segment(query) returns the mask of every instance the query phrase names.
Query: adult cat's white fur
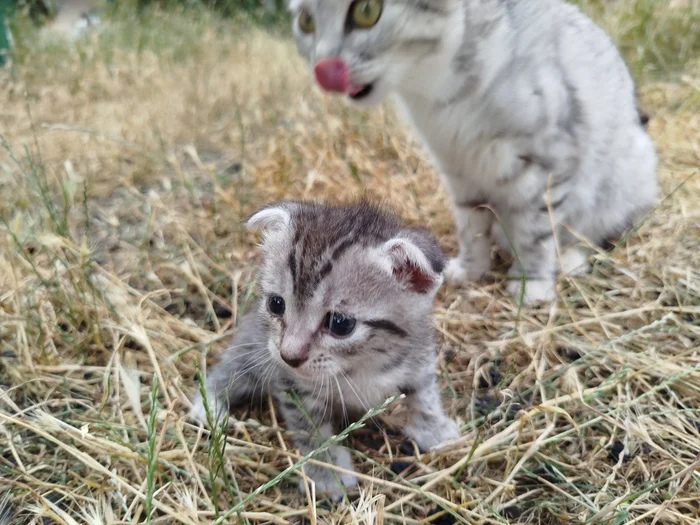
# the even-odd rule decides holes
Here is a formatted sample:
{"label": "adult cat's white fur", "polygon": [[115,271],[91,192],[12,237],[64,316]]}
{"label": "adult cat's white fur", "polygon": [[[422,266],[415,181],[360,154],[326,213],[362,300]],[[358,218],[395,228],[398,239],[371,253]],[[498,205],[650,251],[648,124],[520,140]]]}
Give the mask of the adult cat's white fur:
{"label": "adult cat's white fur", "polygon": [[[384,0],[378,22],[370,28],[357,28],[351,21],[352,0],[291,0],[290,9],[312,16],[315,31],[302,33],[297,19],[294,24],[298,47],[313,65],[334,60],[333,66],[346,68],[345,77],[331,86],[334,91],[346,90],[356,104],[375,105],[391,94],[428,149],[452,198],[461,253],[447,265],[446,278],[454,282],[478,279],[489,269],[491,246],[495,242],[516,255],[507,289],[517,297],[523,294],[525,302],[553,298],[556,272],[582,266],[586,259],[577,247],[577,234],[597,244],[618,235],[638,221],[649,210],[657,194],[655,149],[640,120],[633,82],[621,56],[607,35],[577,8],[560,0]],[[319,82],[329,88],[316,71]]]}

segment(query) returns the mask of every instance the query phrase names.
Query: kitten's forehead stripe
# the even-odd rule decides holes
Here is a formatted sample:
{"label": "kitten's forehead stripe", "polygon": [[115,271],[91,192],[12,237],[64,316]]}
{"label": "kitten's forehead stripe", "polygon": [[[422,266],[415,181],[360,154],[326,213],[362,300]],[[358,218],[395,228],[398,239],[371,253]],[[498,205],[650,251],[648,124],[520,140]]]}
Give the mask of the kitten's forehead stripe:
{"label": "kitten's forehead stripe", "polygon": [[331,256],[331,260],[335,261],[349,248],[353,245],[353,239],[346,239],[337,246],[333,252]]}
{"label": "kitten's forehead stripe", "polygon": [[319,272],[319,278],[322,279],[326,276],[332,271],[333,267],[332,263],[329,261],[324,265]]}
{"label": "kitten's forehead stripe", "polygon": [[288,260],[288,265],[290,269],[292,277],[292,281],[293,289],[296,290],[297,275],[296,268],[296,250],[297,249],[293,248],[289,255]]}
{"label": "kitten's forehead stripe", "polygon": [[403,225],[392,215],[366,202],[345,206],[324,206],[309,204],[298,207],[293,216],[294,228],[294,244],[289,262],[292,272],[294,291],[300,299],[309,299],[323,279],[330,274],[336,261],[352,247],[358,245],[368,247],[387,241],[403,229]]}
{"label": "kitten's forehead stripe", "polygon": [[364,324],[376,329],[382,330],[401,337],[406,337],[409,335],[407,331],[397,325],[393,322],[389,320],[383,319],[377,319],[373,320],[369,320],[364,322]]}

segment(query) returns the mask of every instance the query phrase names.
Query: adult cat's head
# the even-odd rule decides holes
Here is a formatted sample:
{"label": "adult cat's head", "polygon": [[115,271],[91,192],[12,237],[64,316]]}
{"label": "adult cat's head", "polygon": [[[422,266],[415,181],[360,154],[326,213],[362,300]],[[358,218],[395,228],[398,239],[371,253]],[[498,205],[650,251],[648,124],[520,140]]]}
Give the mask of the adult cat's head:
{"label": "adult cat's head", "polygon": [[448,0],[290,0],[289,7],[293,14],[293,28],[299,51],[310,63],[319,86],[326,91],[344,94],[356,103],[368,106],[380,103],[389,92],[414,85],[429,83],[431,79],[426,77],[424,68],[418,66],[436,58],[449,39],[448,22],[460,14],[453,8],[455,2]]}

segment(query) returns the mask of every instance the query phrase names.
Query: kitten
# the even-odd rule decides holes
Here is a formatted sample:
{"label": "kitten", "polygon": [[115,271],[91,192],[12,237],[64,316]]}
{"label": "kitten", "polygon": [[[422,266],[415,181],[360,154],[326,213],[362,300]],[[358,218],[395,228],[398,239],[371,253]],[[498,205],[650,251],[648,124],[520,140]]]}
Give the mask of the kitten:
{"label": "kitten", "polygon": [[596,244],[618,235],[638,221],[653,206],[657,193],[655,148],[645,130],[645,119],[638,113],[633,81],[623,60],[608,35],[577,8],[559,0],[290,0],[290,9],[295,13],[294,32],[299,50],[311,63],[318,83],[325,91],[345,93],[357,105],[372,106],[391,94],[432,155],[453,202],[460,247],[458,257],[449,261],[444,277],[453,283],[479,279],[489,270],[492,242],[517,256],[509,273],[508,291],[518,299],[523,294],[524,302],[554,299],[557,272],[586,269],[586,257],[573,230]]}
{"label": "kitten", "polygon": [[[272,395],[301,452],[307,454],[337,432],[338,428],[394,395],[405,393],[409,417],[404,431],[423,451],[459,437],[457,425],[442,411],[435,372],[437,353],[431,317],[434,296],[441,284],[445,259],[436,240],[427,230],[409,227],[392,214],[364,201],[343,207],[284,201],[261,209],[250,218],[247,225],[265,231],[261,247],[263,261],[259,276],[262,297],[256,310],[242,317],[232,344],[206,379],[207,404],[217,423],[228,417],[228,408]],[[327,468],[306,464],[305,471],[315,481],[317,491],[327,493],[336,501],[343,495],[343,488],[357,484],[355,475],[336,473]],[[351,455],[346,449],[338,446],[329,449],[331,463],[352,471]],[[202,398],[196,394],[191,417],[205,424],[207,417]]]}

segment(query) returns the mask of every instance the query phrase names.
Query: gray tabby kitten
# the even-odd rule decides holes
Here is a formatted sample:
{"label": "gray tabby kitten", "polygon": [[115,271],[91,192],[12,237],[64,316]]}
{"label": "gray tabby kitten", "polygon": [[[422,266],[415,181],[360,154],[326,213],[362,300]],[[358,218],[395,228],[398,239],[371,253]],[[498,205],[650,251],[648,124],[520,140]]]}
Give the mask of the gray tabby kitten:
{"label": "gray tabby kitten", "polygon": [[433,156],[452,199],[460,244],[459,256],[449,262],[444,275],[452,283],[479,279],[490,267],[491,242],[518,256],[509,273],[508,292],[517,297],[523,296],[525,302],[554,299],[556,273],[586,269],[586,257],[574,232],[597,244],[621,234],[647,212],[657,197],[656,151],[638,115],[633,81],[611,38],[577,8],[560,0],[290,0],[290,8],[295,14],[294,31],[299,49],[313,66],[318,84],[327,91],[344,93],[358,105],[376,105],[391,93]]}
{"label": "gray tabby kitten", "polygon": [[[405,393],[409,417],[404,431],[423,451],[459,437],[457,426],[442,410],[436,379],[436,346],[431,317],[434,298],[441,283],[445,259],[434,237],[426,230],[407,226],[392,214],[364,201],[343,207],[294,202],[285,202],[262,208],[249,219],[248,226],[265,231],[261,247],[263,262],[259,275],[261,299],[257,309],[241,318],[233,343],[206,379],[207,404],[217,423],[228,417],[229,408],[272,394],[289,429],[295,433],[295,443],[304,454],[315,449],[343,425],[394,395]],[[344,494],[341,485],[352,486],[358,482],[353,474],[338,474],[326,468],[307,464],[306,472],[315,482],[317,491],[327,493],[336,501]],[[351,454],[343,447],[330,448],[330,462],[352,471]],[[192,418],[206,424],[207,416],[201,395],[193,400]]]}

